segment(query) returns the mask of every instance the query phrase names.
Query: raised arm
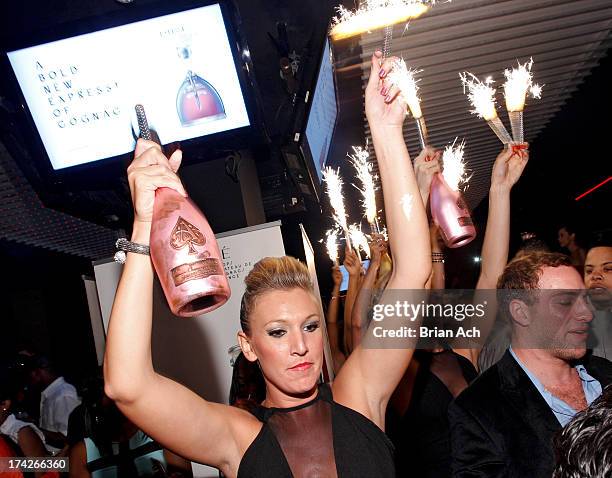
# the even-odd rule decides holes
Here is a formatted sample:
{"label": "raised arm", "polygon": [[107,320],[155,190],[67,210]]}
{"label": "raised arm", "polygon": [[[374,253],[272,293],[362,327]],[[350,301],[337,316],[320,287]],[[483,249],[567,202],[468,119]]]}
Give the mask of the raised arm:
{"label": "raised arm", "polygon": [[344,265],[349,275],[348,286],[344,306],[344,343],[346,355],[350,355],[354,347],[351,334],[352,326],[351,322],[352,318],[352,312],[355,301],[360,288],[362,264],[358,252],[348,247],[345,250],[345,256]]}
{"label": "raised arm", "polygon": [[[227,476],[235,476],[241,456],[258,431],[256,421],[248,413],[233,407],[207,402],[192,391],[176,382],[156,373],[153,367],[151,351],[153,270],[150,258],[142,254],[128,253],[113,305],[107,338],[104,365],[105,391],[131,421],[163,446],[191,460],[212,465],[221,469]],[[155,188],[169,187],[184,195],[185,191],[176,173],[182,155],[178,150],[168,160],[155,143],[139,140],[137,146],[134,160],[128,169],[128,176],[135,213],[132,241],[141,244],[149,243]]]}
{"label": "raised arm", "polygon": [[334,364],[334,371],[336,375],[344,363],[346,357],[340,348],[338,318],[340,295],[340,288],[342,281],[342,273],[337,265],[333,265],[332,270],[333,288],[326,316],[328,336]]}
{"label": "raised arm", "polygon": [[[520,177],[529,159],[528,144],[510,146],[502,151],[497,157],[492,170],[491,183],[489,194],[489,207],[485,234],[481,256],[481,270],[476,286],[475,303],[488,302],[488,310],[496,310],[496,296],[483,291],[496,289],[497,281],[507,264],[510,238],[510,201],[511,189]],[[495,317],[487,317],[487,321],[479,321],[480,341],[482,345],[492,330]],[[455,352],[468,358],[476,368],[481,348],[476,346],[469,349],[456,349]]]}
{"label": "raised arm", "polygon": [[383,235],[375,235],[373,239],[369,244],[371,255],[370,263],[364,278],[361,282],[360,288],[356,299],[353,306],[351,321],[351,330],[353,347],[355,348],[360,344],[362,335],[368,324],[368,313],[372,298],[373,290],[377,277],[381,262],[383,252],[386,252],[386,245]]}
{"label": "raised arm", "polygon": [[510,227],[510,197],[511,189],[521,176],[529,158],[528,149],[517,149],[516,153],[511,146],[502,151],[497,157],[493,167],[489,195],[489,208],[486,228],[481,257],[481,270],[476,289],[495,289],[499,277],[507,264],[508,258]]}
{"label": "raised arm", "polygon": [[[380,303],[392,305],[397,298],[391,291],[406,290],[405,299],[412,300],[409,289],[423,289],[431,271],[431,260],[427,218],[403,135],[402,128],[406,112],[406,104],[398,96],[397,87],[385,83],[383,79],[391,69],[394,59],[388,59],[381,65],[381,53],[377,52],[372,58],[370,77],[366,92],[366,111],[380,172],[386,210],[386,221],[394,263],[393,271]],[[383,430],[386,406],[390,397],[400,380],[413,354],[414,344],[407,341],[402,349],[365,348],[363,341],[348,359],[334,383],[334,396],[337,400],[367,416]]]}

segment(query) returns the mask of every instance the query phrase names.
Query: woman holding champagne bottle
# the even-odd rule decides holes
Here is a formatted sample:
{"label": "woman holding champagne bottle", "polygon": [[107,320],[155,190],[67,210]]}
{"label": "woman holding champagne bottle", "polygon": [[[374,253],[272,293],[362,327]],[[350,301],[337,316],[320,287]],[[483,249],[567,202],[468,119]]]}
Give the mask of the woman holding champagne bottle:
{"label": "woman holding champagne bottle", "polygon": [[[402,349],[367,348],[362,344],[353,351],[331,386],[317,385],[323,362],[322,316],[308,272],[304,265],[291,257],[261,259],[248,275],[241,308],[241,331],[237,334],[243,354],[248,360],[258,362],[266,382],[266,398],[254,414],[239,408],[209,402],[178,383],[156,373],[151,361],[151,337],[153,270],[150,259],[144,255],[128,253],[111,314],[104,367],[106,392],[132,422],[165,447],[191,460],[217,467],[228,477],[289,477],[294,476],[395,477],[392,446],[384,433],[384,418],[388,400],[403,374],[413,354],[413,344]],[[422,289],[430,275],[431,261],[427,219],[402,133],[406,108],[395,87],[385,84],[385,78],[393,64],[393,57],[383,61],[381,51],[373,55],[369,82],[366,91],[366,113],[370,126],[382,181],[391,248],[395,251],[393,274],[386,289]],[[135,214],[132,242],[148,245],[155,190],[159,187],[168,187],[186,194],[176,173],[180,163],[180,152],[167,159],[155,143],[139,140],[128,174]],[[391,302],[390,293],[385,291],[380,302]]]}

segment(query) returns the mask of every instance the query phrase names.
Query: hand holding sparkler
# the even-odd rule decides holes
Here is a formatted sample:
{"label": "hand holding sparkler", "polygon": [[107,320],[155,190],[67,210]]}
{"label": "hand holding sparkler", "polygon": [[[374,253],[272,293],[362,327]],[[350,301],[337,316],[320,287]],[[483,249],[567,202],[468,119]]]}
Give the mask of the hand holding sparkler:
{"label": "hand holding sparkler", "polygon": [[435,150],[431,147],[427,147],[421,151],[415,160],[414,164],[414,168],[418,186],[424,205],[427,206],[432,180],[435,174],[441,172],[440,161],[441,153]]}
{"label": "hand holding sparkler", "polygon": [[345,250],[345,257],[343,263],[346,269],[350,276],[354,277],[358,277],[361,273],[362,267],[361,261],[357,252],[352,249],[347,247]]}
{"label": "hand holding sparkler", "polygon": [[369,80],[365,91],[366,101],[366,116],[370,125],[373,134],[383,130],[393,130],[401,135],[403,123],[407,112],[405,102],[399,98],[396,99],[399,93],[399,88],[395,85],[385,88],[384,79],[392,69],[396,58],[391,57],[382,61],[382,52],[376,51],[372,57],[371,71]]}
{"label": "hand holding sparkler", "polygon": [[493,82],[491,77],[486,78],[484,82],[479,80],[476,76],[468,72],[460,73],[460,76],[465,94],[467,90],[467,95],[473,108],[472,113],[484,119],[503,144],[507,144],[511,142],[512,138],[497,114],[495,103],[495,98],[496,90],[491,86]]}
{"label": "hand holding sparkler", "polygon": [[518,150],[515,148],[505,148],[497,157],[492,169],[491,182],[491,190],[509,191],[520,178],[529,159],[528,143],[521,143],[522,148]]}

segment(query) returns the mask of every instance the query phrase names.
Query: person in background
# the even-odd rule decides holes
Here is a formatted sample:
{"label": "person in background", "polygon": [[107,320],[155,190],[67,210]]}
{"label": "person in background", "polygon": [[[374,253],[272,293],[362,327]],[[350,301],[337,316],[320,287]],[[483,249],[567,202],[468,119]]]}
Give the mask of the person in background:
{"label": "person in background", "polygon": [[[451,451],[448,409],[450,403],[477,377],[478,343],[469,348],[465,342],[456,346],[451,339],[438,338],[427,341],[416,353],[403,379],[392,397],[390,409],[396,416],[389,415],[390,421],[396,421],[393,437],[398,451],[396,463],[398,476],[417,476],[425,478],[447,477],[451,475]],[[529,159],[529,154],[525,144],[525,148],[516,152],[510,147],[503,150],[498,154],[492,170],[489,200],[489,211],[482,250],[481,272],[476,287],[475,302],[489,302],[492,311],[496,309],[495,298],[489,291],[495,287],[498,277],[502,274],[508,258],[510,226],[510,191],[520,177]],[[430,241],[432,253],[432,274],[428,282],[432,292],[431,300],[437,297],[446,302],[443,290],[445,285],[444,246],[436,226],[432,225],[430,229]],[[416,158],[415,167],[423,204],[428,204],[430,186],[433,175],[440,171],[438,163],[439,153],[428,147]],[[455,322],[451,319],[436,318],[426,318],[429,330],[449,330]],[[481,334],[481,339],[485,340],[495,316],[488,313],[475,324]]]}
{"label": "person in background", "polygon": [[365,275],[361,281],[351,314],[349,328],[352,336],[351,341],[353,348],[357,347],[360,344],[362,336],[365,332],[369,324],[368,310],[369,312],[373,304],[374,295],[378,292],[378,297],[383,291],[376,291],[375,287],[378,280],[382,257],[387,250],[387,246],[386,242],[381,234],[375,234],[369,244],[370,254],[371,256],[369,265]]}
{"label": "person in background", "polygon": [[41,393],[39,426],[44,434],[48,449],[55,453],[59,453],[66,445],[69,415],[80,403],[75,387],[65,381],[64,377],[60,376],[49,359],[44,356],[38,356],[31,359],[28,366],[30,386],[39,389]]}
{"label": "person in background", "polygon": [[[12,400],[16,392],[16,388],[14,379],[8,370],[0,370],[0,434],[9,439],[13,446],[17,447],[24,458],[33,457],[45,457],[50,455],[45,446],[45,439],[43,434],[34,424],[21,421],[17,419],[11,411]],[[41,478],[46,474],[41,472],[37,472],[33,475],[37,478]]]}
{"label": "person in background", "polygon": [[97,402],[85,402],[85,438],[70,448],[70,463],[69,478],[144,478],[185,477],[191,476],[191,468],[189,462],[164,449],[128,420],[102,391]]}
{"label": "person in background", "polygon": [[566,255],[555,253],[533,252],[512,260],[506,267],[498,282],[500,309],[511,322],[512,332],[511,345],[500,361],[483,373],[450,404],[448,413],[451,431],[452,471],[455,477],[523,476],[533,478],[550,478],[554,466],[552,438],[579,411],[584,409],[600,395],[603,387],[612,382],[612,363],[604,359],[588,356],[586,347],[589,325],[593,316],[586,299],[583,280]]}
{"label": "person in background", "polygon": [[589,299],[594,309],[594,318],[592,324],[592,333],[594,340],[592,354],[612,361],[612,242],[602,241],[589,249],[585,259],[584,274],[585,285],[589,292]]}
{"label": "person in background", "polygon": [[241,351],[236,357],[233,364],[233,370],[229,398],[229,404],[243,409],[249,411],[260,404],[265,398],[265,383],[261,371],[256,363],[250,362],[245,358]]}
{"label": "person in background", "polygon": [[[9,442],[4,437],[0,436],[0,458],[6,458],[15,457],[17,454]],[[2,478],[24,478],[22,471],[6,471],[2,473]]]}
{"label": "person in background", "polygon": [[580,246],[577,236],[577,231],[574,226],[564,225],[558,231],[558,242],[561,247],[567,249],[571,258],[572,265],[574,265],[579,271],[581,273],[583,272],[582,268],[584,264],[586,253],[585,249]]}
{"label": "person in background", "polygon": [[601,396],[583,411],[578,413],[563,429],[560,433],[555,436],[554,443],[556,459],[556,463],[552,478],[609,478],[612,474],[612,386],[608,385]]}
{"label": "person in background", "polygon": [[338,320],[340,305],[340,289],[343,277],[339,266],[335,265],[332,268],[332,277],[333,285],[330,300],[326,314],[326,320],[328,336],[333,362],[334,374],[337,374],[346,360],[346,356],[342,350],[340,344],[340,339],[341,335]]}
{"label": "person in background", "polygon": [[344,264],[349,276],[348,286],[345,298],[344,305],[344,349],[346,356],[350,355],[355,346],[353,345],[352,340],[351,320],[353,307],[356,299],[359,292],[363,275],[363,269],[359,253],[352,248],[345,247],[345,255]]}

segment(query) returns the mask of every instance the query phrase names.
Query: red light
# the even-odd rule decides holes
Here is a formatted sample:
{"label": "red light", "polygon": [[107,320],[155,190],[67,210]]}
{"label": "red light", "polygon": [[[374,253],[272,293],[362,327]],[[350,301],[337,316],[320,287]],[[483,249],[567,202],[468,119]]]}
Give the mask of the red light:
{"label": "red light", "polygon": [[576,202],[577,201],[599,188],[608,182],[612,180],[612,176],[611,176],[606,179],[592,188],[583,193],[575,198]]}

